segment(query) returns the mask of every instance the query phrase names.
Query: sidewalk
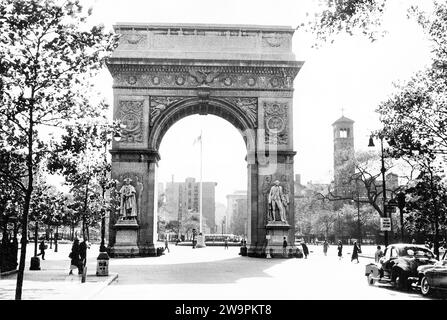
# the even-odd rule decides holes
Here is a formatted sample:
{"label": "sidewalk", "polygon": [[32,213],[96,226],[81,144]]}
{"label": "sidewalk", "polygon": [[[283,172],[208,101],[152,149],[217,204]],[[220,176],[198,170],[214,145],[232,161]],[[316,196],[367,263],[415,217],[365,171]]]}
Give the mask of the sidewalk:
{"label": "sidewalk", "polygon": [[[46,255],[46,260],[41,260],[41,270],[35,271],[29,270],[30,259],[33,254],[33,250],[27,247],[27,254],[22,293],[22,300],[86,300],[96,295],[108,285],[118,278],[118,274],[109,272],[109,276],[96,276],[96,258],[98,254],[98,246],[93,245],[88,251],[88,257],[86,282],[81,284],[81,275],[77,275],[77,270],[73,270],[74,275],[68,275],[69,269],[69,263],[68,254],[72,244],[59,245],[59,252],[56,253],[48,249]],[[0,300],[13,300],[15,296],[17,273],[1,277],[0,280]]]}

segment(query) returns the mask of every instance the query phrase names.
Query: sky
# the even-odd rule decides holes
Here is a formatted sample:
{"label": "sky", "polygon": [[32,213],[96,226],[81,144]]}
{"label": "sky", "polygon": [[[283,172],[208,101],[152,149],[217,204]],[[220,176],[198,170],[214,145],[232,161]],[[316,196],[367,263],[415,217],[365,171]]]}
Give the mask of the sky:
{"label": "sky", "polygon": [[[302,175],[302,183],[310,182],[329,183],[333,176],[333,136],[331,124],[342,115],[342,109],[345,116],[355,121],[354,128],[354,141],[356,150],[367,149],[369,133],[381,126],[374,109],[393,92],[393,82],[405,80],[430,62],[430,50],[429,43],[418,24],[406,19],[407,0],[393,0],[390,5],[385,23],[388,32],[386,36],[372,43],[361,37],[339,36],[333,45],[326,45],[318,49],[312,49],[313,35],[297,31],[293,38],[293,51],[298,61],[306,61],[294,81],[293,119],[295,160],[294,171]],[[186,0],[84,0],[85,5],[93,7],[92,22],[101,23],[108,29],[118,22],[240,24],[297,26],[307,13],[316,10],[318,1],[304,0],[278,0],[274,1],[258,0]],[[179,181],[191,176],[198,180],[200,176],[200,159],[199,144],[193,145],[194,140],[202,131],[203,137],[203,181],[214,181],[218,183],[216,187],[216,201],[226,203],[226,195],[236,190],[246,190],[247,178],[245,157],[246,151],[241,135],[229,122],[212,115],[204,116],[195,115],[184,118],[173,125],[164,136],[159,150],[161,157],[157,174],[158,182]],[[112,103],[112,77],[105,71],[99,76],[98,87],[108,101]],[[413,1],[413,3],[426,4],[427,0]]]}

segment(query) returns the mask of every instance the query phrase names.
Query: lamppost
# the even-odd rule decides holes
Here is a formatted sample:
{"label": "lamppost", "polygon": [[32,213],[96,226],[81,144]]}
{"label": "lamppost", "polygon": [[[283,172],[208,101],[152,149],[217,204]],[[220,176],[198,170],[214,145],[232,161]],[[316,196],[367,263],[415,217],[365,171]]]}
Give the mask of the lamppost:
{"label": "lamppost", "polygon": [[[103,179],[101,184],[102,190],[102,198],[105,205],[106,200],[105,199],[106,180],[107,170],[106,172],[107,156],[107,147],[109,143],[107,136],[109,132],[105,131],[104,132],[104,166]],[[100,250],[99,248],[100,253],[104,253],[107,251],[105,245],[105,225],[106,211],[103,207],[103,210],[101,214],[101,237]],[[113,134],[114,132],[113,139],[118,142],[121,140],[121,135],[119,131],[120,130],[114,130]],[[108,128],[108,126],[105,127]]]}
{"label": "lamppost", "polygon": [[[386,189],[385,174],[386,170],[384,162],[384,155],[383,140],[384,136],[380,134],[379,137],[381,144],[381,163],[382,183],[382,192],[383,208],[383,212],[384,218],[387,218],[386,201]],[[386,229],[384,232],[384,243],[385,247],[388,246],[388,232]],[[369,142],[368,147],[375,147],[373,139],[373,138],[372,134],[369,139]]]}

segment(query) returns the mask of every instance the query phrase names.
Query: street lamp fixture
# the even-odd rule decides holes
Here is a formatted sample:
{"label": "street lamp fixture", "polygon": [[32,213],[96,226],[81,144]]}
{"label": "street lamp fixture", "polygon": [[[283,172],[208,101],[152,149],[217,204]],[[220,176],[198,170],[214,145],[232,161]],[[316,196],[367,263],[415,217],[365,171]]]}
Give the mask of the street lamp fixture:
{"label": "street lamp fixture", "polygon": [[[382,183],[382,190],[383,210],[383,214],[384,218],[387,218],[386,199],[386,185],[385,174],[386,170],[384,162],[384,155],[383,140],[384,136],[383,135],[379,135],[379,137],[381,145],[381,163]],[[388,231],[384,230],[384,243],[385,247],[388,246]],[[368,147],[375,147],[373,139],[373,138],[372,134],[369,139],[369,142]]]}

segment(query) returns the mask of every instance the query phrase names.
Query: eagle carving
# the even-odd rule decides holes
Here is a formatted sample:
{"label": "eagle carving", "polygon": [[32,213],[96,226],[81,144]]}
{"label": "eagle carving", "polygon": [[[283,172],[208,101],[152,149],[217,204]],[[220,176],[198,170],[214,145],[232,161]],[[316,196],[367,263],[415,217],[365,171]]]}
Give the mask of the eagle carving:
{"label": "eagle carving", "polygon": [[220,72],[214,70],[210,71],[197,70],[191,69],[193,70],[189,70],[189,74],[196,80],[199,85],[208,84],[214,81],[214,79],[218,77],[220,73]]}

